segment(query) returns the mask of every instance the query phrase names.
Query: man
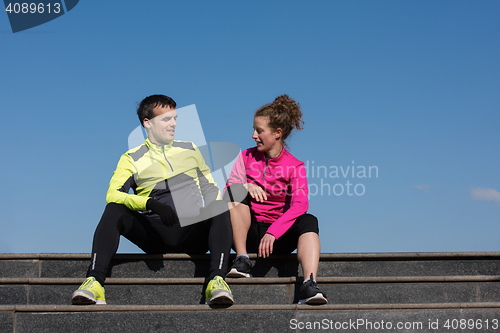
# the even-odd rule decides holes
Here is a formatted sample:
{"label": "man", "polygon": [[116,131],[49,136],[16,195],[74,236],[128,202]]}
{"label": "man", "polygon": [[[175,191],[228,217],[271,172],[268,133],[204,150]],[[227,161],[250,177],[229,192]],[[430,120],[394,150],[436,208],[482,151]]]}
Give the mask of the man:
{"label": "man", "polygon": [[[193,143],[174,140],[177,115],[175,100],[163,95],[152,95],[144,99],[140,104],[137,111],[138,117],[148,136],[144,144],[130,150],[121,156],[110,183],[106,199],[107,205],[94,234],[91,262],[85,282],[72,295],[72,304],[106,304],[103,286],[110,261],[118,248],[120,235],[124,236],[147,253],[170,253],[174,252],[197,253],[205,253],[210,249],[210,269],[206,280],[207,286],[205,296],[207,303],[216,304],[233,304],[232,293],[223,278],[227,272],[227,267],[232,241],[232,229],[227,205],[220,200],[220,193],[199,150]],[[128,193],[131,188],[135,194]]]}

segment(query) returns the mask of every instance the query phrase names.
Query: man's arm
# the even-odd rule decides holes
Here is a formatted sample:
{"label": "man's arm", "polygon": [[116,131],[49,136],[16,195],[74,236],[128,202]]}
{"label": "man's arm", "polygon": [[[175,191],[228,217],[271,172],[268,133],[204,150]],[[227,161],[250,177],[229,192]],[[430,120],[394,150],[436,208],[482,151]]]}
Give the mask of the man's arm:
{"label": "man's arm", "polygon": [[149,197],[140,196],[135,194],[130,194],[129,190],[136,187],[135,180],[136,175],[133,166],[131,157],[126,153],[121,156],[121,157],[111,179],[106,198],[106,203],[115,203],[122,204],[131,210],[136,211],[143,211],[147,210],[146,205]]}

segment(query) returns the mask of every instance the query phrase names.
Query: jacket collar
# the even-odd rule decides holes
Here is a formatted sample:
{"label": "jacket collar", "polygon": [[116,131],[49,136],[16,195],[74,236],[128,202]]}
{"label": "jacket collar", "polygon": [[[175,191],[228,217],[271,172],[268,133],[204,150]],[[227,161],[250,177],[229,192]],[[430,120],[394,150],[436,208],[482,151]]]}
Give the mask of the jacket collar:
{"label": "jacket collar", "polygon": [[154,151],[163,152],[163,149],[172,147],[173,140],[166,145],[158,145],[151,142],[148,137],[147,139],[146,137],[145,143],[148,147],[149,148]]}
{"label": "jacket collar", "polygon": [[281,161],[283,157],[287,152],[284,146],[282,149],[282,150],[278,156],[274,158],[272,158],[267,159],[266,157],[264,152],[261,152],[257,151],[260,155],[261,153],[261,158],[265,161],[266,159],[269,161],[267,162],[271,162],[275,163]]}

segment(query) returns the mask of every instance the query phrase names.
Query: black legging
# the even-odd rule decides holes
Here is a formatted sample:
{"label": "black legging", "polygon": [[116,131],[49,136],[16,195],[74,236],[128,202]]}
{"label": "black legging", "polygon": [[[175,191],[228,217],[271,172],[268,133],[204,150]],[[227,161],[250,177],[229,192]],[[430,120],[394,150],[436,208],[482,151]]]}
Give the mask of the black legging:
{"label": "black legging", "polygon": [[227,203],[219,200],[210,204],[206,209],[205,213],[212,217],[196,223],[182,227],[178,224],[172,227],[165,226],[160,219],[151,218],[137,212],[130,210],[122,204],[111,203],[107,205],[95,232],[93,242],[91,262],[87,275],[95,277],[100,283],[104,284],[109,264],[118,249],[120,235],[122,235],[140,248],[146,253],[151,254],[177,253],[202,254],[210,250],[210,266],[207,281],[217,275],[224,277],[227,272],[227,268],[232,241],[232,228]]}
{"label": "black legging", "polygon": [[[251,201],[250,196],[242,184],[236,183],[230,186],[226,191],[224,195],[223,200],[227,202],[239,202],[246,205],[250,208],[251,216],[251,224],[247,236],[246,247],[248,252],[258,252],[259,245],[261,240],[272,223],[257,222],[255,215],[251,207]],[[307,213],[297,217],[293,224],[281,237],[277,239],[273,245],[273,254],[288,254],[292,252],[297,248],[298,240],[301,235],[309,232],[313,232],[319,235],[318,219],[313,215]]]}

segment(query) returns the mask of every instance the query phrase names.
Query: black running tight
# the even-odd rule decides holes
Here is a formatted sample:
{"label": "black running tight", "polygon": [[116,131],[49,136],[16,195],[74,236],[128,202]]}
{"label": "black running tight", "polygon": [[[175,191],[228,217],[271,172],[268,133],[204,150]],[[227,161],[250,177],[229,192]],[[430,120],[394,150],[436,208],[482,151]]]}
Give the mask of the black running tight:
{"label": "black running tight", "polygon": [[96,229],[93,242],[91,262],[87,275],[95,277],[102,285],[105,281],[106,275],[111,259],[118,249],[120,234],[149,254],[179,253],[202,254],[210,250],[210,266],[207,281],[217,275],[224,277],[227,272],[227,268],[232,241],[232,230],[227,203],[217,200],[207,207],[205,213],[214,217],[183,227],[179,225],[168,227],[163,224],[160,219],[154,219],[137,212],[129,210],[126,206],[114,203],[108,204]]}

